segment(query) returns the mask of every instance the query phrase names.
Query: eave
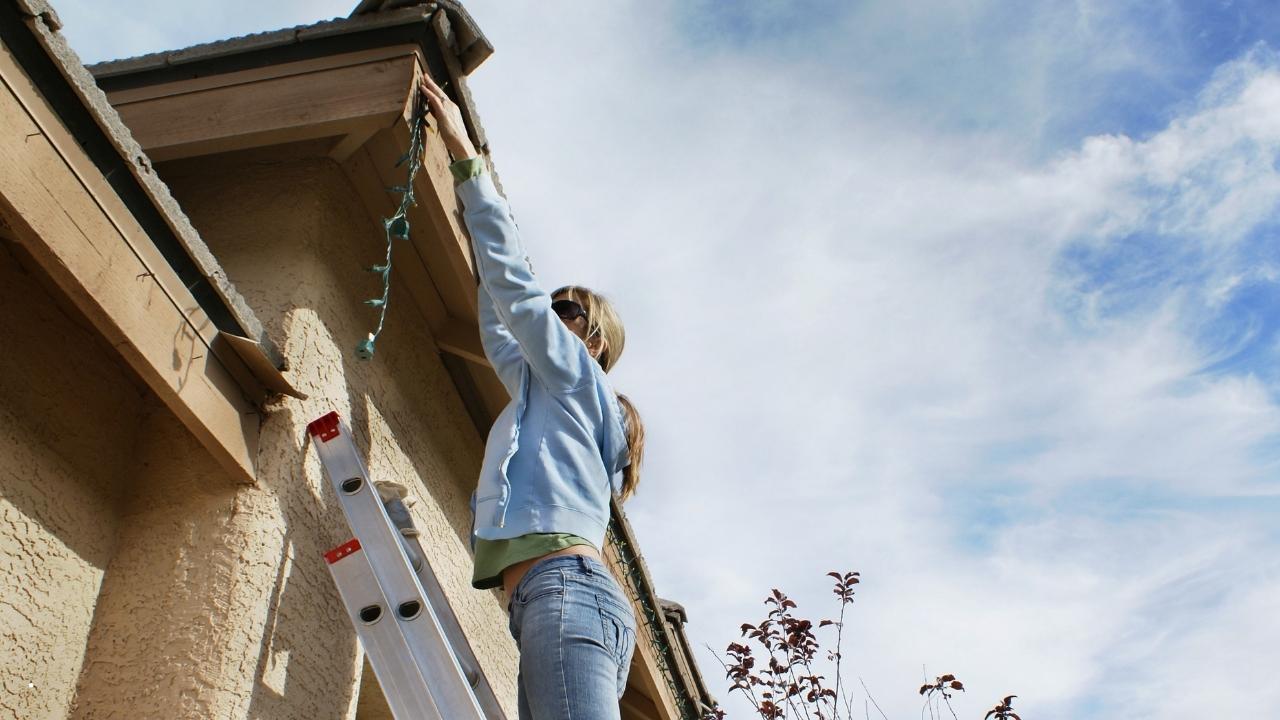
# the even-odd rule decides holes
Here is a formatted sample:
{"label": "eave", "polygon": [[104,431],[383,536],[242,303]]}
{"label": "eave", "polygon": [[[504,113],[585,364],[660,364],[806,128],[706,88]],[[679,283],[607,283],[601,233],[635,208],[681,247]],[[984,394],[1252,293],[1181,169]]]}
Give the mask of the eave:
{"label": "eave", "polygon": [[[290,145],[338,162],[356,190],[370,220],[370,239],[382,236],[376,229],[392,210],[394,201],[387,188],[404,183],[404,168],[396,164],[409,148],[410,124],[414,119],[417,77],[427,65],[463,107],[468,126],[478,146],[484,147],[483,131],[474,115],[459,62],[451,48],[457,40],[448,13],[433,4],[208,44],[182,50],[92,66],[111,103],[150,156],[164,162]],[[485,358],[479,341],[475,303],[475,275],[444,148],[431,131],[414,191],[419,203],[409,211],[410,241],[396,245],[391,288],[424,318],[481,436],[508,398]],[[392,312],[411,310],[401,303]]]}
{"label": "eave", "polygon": [[92,325],[108,351],[123,360],[235,479],[255,482],[260,403],[272,392],[292,391],[279,373],[280,354],[151,168],[150,163],[58,33],[58,20],[47,5],[35,0],[0,2],[0,123],[6,130],[0,138],[0,210],[4,223],[3,238],[42,279],[52,297]]}

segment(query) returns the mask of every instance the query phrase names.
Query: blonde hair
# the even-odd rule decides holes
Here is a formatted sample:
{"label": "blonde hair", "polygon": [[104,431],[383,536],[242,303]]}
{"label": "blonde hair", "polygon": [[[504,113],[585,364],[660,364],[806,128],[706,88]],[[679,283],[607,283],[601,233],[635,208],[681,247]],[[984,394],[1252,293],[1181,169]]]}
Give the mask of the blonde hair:
{"label": "blonde hair", "polygon": [[628,445],[629,464],[623,469],[623,480],[619,498],[620,502],[624,501],[634,494],[639,482],[641,464],[643,460],[645,435],[644,427],[637,411],[628,397],[620,393],[616,396],[623,411],[625,432]]}
{"label": "blonde hair", "polygon": [[[598,336],[602,343],[602,350],[597,360],[606,373],[610,371],[620,358],[625,345],[625,331],[619,316],[608,299],[591,289],[579,286],[564,286],[552,293],[552,298],[563,295],[580,304],[587,315],[588,324],[586,334],[588,340]],[[624,501],[634,493],[639,483],[640,467],[643,460],[645,433],[643,423],[635,407],[627,397],[619,393],[616,397],[623,412],[623,423],[627,441],[629,462],[623,471],[623,481],[619,500]]]}
{"label": "blonde hair", "polygon": [[603,349],[597,360],[606,372],[610,371],[622,354],[625,343],[625,332],[621,320],[608,299],[588,288],[577,286],[564,286],[552,293],[552,297],[564,295],[581,305],[587,315],[588,325],[586,335],[587,339],[598,336],[603,344]]}

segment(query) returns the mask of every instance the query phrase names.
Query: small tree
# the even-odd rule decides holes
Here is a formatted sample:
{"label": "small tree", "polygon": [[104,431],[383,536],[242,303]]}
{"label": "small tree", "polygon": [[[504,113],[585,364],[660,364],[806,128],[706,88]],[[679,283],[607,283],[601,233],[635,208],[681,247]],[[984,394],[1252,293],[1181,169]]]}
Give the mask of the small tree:
{"label": "small tree", "polygon": [[[853,708],[843,676],[843,634],[846,611],[853,602],[860,576],[858,572],[828,572],[835,582],[833,592],[839,602],[839,613],[836,620],[822,619],[817,625],[792,613],[799,607],[785,593],[775,588],[763,601],[768,610],[764,620],[755,624],[741,624],[742,643],[730,643],[720,661],[731,684],[728,692],[742,692],[762,720],[854,720]],[[964,685],[954,675],[944,674],[918,688],[925,702],[921,715],[927,710],[931,718],[940,718],[944,704],[954,720],[959,720],[950,702],[953,693],[965,691]],[[823,649],[814,630],[835,627],[834,649],[826,651],[825,658],[834,668],[834,683],[828,686],[827,677],[814,670]],[[1011,710],[1012,694],[986,714],[983,720],[1023,720]],[[727,714],[718,706],[704,715],[704,720],[724,720]],[[884,720],[888,719],[867,691],[867,702],[874,706]],[[869,717],[869,707],[864,703],[864,717]]]}

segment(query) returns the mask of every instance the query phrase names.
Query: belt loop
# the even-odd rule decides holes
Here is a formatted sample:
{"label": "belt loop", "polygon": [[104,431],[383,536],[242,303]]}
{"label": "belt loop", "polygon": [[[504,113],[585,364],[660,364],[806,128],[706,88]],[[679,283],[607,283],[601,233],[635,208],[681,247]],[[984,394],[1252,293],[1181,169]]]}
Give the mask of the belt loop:
{"label": "belt loop", "polygon": [[576,556],[583,573],[589,576],[593,574],[593,570],[591,566],[587,561],[586,555],[578,554]]}

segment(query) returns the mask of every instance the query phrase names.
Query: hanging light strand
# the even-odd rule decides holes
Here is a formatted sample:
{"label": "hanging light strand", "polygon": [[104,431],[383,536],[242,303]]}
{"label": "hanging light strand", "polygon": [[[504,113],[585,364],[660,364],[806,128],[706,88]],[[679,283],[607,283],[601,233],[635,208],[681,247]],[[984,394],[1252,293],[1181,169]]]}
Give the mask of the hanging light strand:
{"label": "hanging light strand", "polygon": [[386,243],[386,252],[383,264],[368,266],[366,271],[379,275],[382,281],[383,291],[380,297],[366,300],[365,304],[379,310],[379,319],[376,327],[356,348],[356,356],[362,360],[371,360],[375,351],[375,343],[384,327],[389,305],[393,247],[396,240],[409,240],[410,225],[407,215],[409,208],[416,204],[413,190],[415,177],[421,166],[422,150],[425,122],[425,112],[420,108],[415,114],[411,127],[409,151],[396,162],[397,167],[408,164],[407,179],[405,185],[390,187],[387,191],[400,194],[400,202],[395,212],[390,217],[382,219]]}

